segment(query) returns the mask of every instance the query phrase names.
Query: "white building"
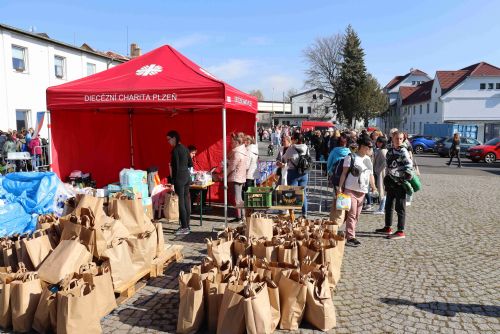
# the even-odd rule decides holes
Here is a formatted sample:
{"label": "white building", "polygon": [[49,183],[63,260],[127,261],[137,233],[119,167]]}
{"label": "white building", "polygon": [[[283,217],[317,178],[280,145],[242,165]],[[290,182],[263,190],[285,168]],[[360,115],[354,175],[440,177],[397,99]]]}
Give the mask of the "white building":
{"label": "white building", "polygon": [[456,71],[437,71],[434,80],[422,83],[417,86],[404,86],[400,84],[396,101],[391,105],[391,109],[382,119],[382,124],[389,125],[383,129],[387,131],[389,127],[397,127],[412,133],[424,133],[424,124],[440,124],[447,123],[477,126],[477,140],[486,141],[494,137],[500,136],[500,68],[484,62],[481,62]]}
{"label": "white building", "polygon": [[289,123],[279,123],[280,120],[286,122],[285,118],[291,115],[291,111],[292,107],[290,102],[276,101],[258,101],[257,126],[270,126],[275,124],[291,124]]}
{"label": "white building", "polygon": [[[26,31],[0,24],[0,130],[28,128],[35,126],[36,118],[36,112],[46,110],[46,89],[51,86],[57,85],[93,74],[102,71],[126,61],[128,58],[112,52],[102,53],[94,50],[85,44],[81,47],[76,47],[50,38],[45,34],[39,34]],[[41,136],[46,136],[45,130]]]}

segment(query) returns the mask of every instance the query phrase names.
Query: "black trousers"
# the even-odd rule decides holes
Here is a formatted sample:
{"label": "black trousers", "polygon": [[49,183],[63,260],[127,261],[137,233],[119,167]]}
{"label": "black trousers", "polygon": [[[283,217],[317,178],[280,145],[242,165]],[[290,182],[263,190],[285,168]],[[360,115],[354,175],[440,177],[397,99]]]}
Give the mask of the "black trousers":
{"label": "black trousers", "polygon": [[450,150],[450,159],[448,163],[448,165],[451,165],[452,161],[454,157],[455,156],[456,156],[458,161],[458,166],[461,166],[460,151],[461,150]]}
{"label": "black trousers", "polygon": [[398,188],[397,190],[387,189],[386,190],[385,218],[385,227],[391,227],[393,222],[393,217],[394,205],[398,220],[397,227],[399,231],[403,231],[405,226],[405,221],[406,199],[406,191],[402,188]]}
{"label": "black trousers", "polygon": [[174,181],[175,192],[176,192],[179,198],[179,215],[180,223],[182,228],[189,228],[190,224],[191,206],[189,186],[190,182],[189,181],[182,182],[178,181]]}

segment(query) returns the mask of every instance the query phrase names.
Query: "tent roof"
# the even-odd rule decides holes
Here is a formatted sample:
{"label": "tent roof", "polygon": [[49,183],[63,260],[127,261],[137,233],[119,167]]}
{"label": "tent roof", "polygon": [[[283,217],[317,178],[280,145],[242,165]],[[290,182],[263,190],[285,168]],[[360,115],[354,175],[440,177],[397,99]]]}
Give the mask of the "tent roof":
{"label": "tent roof", "polygon": [[334,127],[334,125],[332,122],[324,121],[303,121],[302,123],[302,127]]}
{"label": "tent roof", "polygon": [[47,91],[47,109],[51,111],[60,110],[75,110],[142,109],[209,109],[225,107],[231,109],[257,113],[257,98],[242,92],[218,79],[202,68],[194,63],[170,46],[165,45],[141,56],[102,72],[57,86],[49,87]]}

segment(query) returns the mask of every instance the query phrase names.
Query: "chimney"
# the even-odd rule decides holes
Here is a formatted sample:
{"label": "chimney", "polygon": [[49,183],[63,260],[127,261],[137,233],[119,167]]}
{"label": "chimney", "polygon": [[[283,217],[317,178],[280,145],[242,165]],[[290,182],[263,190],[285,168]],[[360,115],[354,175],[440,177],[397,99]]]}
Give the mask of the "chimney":
{"label": "chimney", "polygon": [[131,58],[135,58],[141,56],[141,50],[136,43],[132,43],[130,46],[130,56]]}

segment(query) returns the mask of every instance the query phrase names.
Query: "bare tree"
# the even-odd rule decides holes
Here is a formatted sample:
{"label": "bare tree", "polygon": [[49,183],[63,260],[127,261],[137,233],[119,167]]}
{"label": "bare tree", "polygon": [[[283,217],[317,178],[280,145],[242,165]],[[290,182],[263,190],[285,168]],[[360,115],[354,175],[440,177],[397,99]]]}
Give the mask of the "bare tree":
{"label": "bare tree", "polygon": [[298,90],[297,90],[294,88],[290,88],[285,94],[285,101],[287,102],[291,102],[291,97],[297,94],[298,94]]}
{"label": "bare tree", "polygon": [[329,95],[325,96],[328,100],[330,106],[334,107],[336,99],[337,84],[341,66],[344,37],[342,34],[336,34],[329,37],[325,37],[317,38],[314,43],[303,51],[306,62],[309,64],[309,68],[305,72],[307,78],[305,83],[308,87],[321,89],[335,93],[331,96]]}
{"label": "bare tree", "polygon": [[255,89],[257,90],[251,90],[248,94],[253,96],[257,98],[259,102],[264,100],[264,96],[261,90],[259,89]]}

